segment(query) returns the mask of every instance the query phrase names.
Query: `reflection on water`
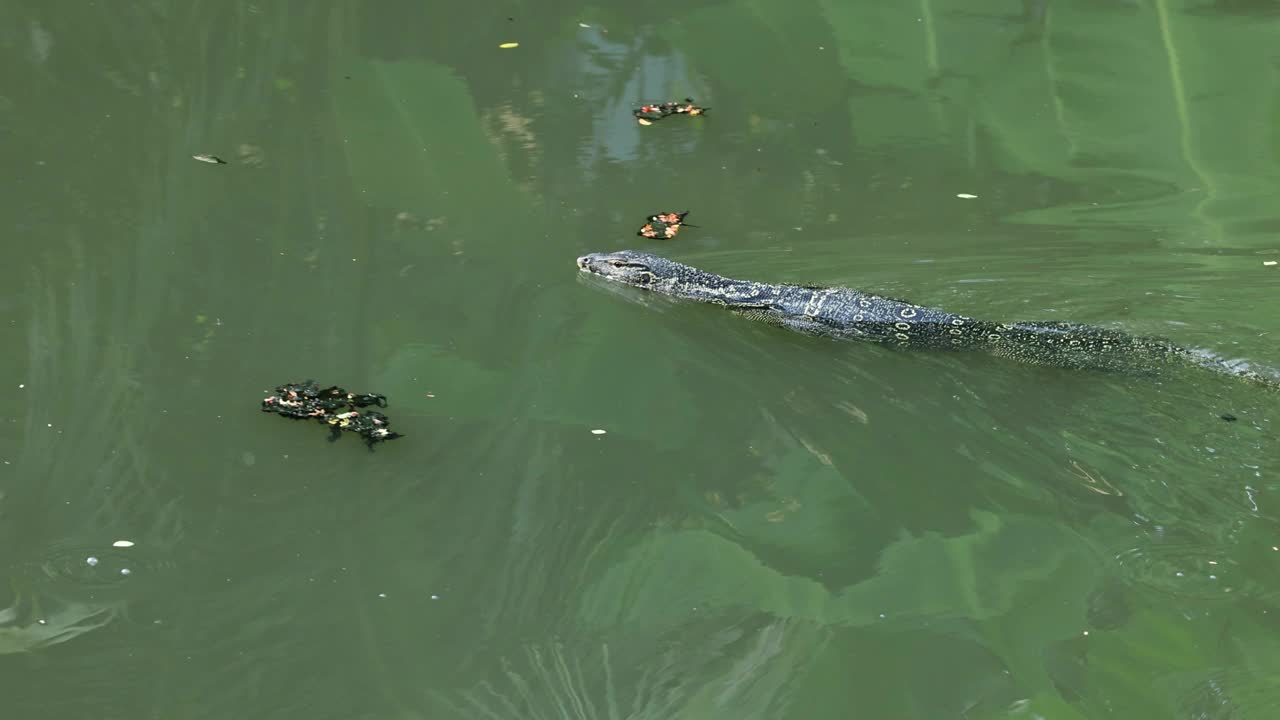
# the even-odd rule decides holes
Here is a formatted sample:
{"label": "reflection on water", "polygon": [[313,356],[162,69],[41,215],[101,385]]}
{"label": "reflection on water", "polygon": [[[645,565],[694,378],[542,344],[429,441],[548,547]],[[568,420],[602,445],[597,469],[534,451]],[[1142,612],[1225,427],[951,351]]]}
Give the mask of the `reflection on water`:
{"label": "reflection on water", "polygon": [[116,605],[68,603],[42,603],[34,599],[17,598],[9,607],[0,610],[0,654],[26,652],[68,641],[85,633],[104,626],[114,619],[119,609]]}
{"label": "reflection on water", "polygon": [[[540,645],[524,645],[515,657],[503,657],[486,679],[452,697],[436,698],[458,717],[543,720],[654,720],[678,717],[714,717],[773,718],[785,713],[792,703],[789,679],[823,653],[825,633],[803,623],[775,621],[767,623],[742,623],[692,639],[667,638],[660,645],[641,641],[622,657],[605,642],[597,646],[569,646],[559,642]],[[639,654],[634,647],[651,647],[650,653]]]}
{"label": "reflection on water", "polygon": [[28,401],[25,444],[12,469],[24,482],[14,484],[0,506],[3,515],[10,605],[0,612],[0,652],[23,652],[63,643],[108,625],[124,610],[128,601],[158,587],[155,576],[168,564],[161,560],[177,539],[177,517],[173,507],[157,501],[161,482],[147,451],[140,447],[136,420],[145,392],[135,376],[138,357],[117,338],[130,336],[130,326],[142,316],[107,315],[96,272],[88,265],[83,245],[71,241],[66,245],[61,283],[37,275],[30,281],[27,308],[30,357],[22,386]]}

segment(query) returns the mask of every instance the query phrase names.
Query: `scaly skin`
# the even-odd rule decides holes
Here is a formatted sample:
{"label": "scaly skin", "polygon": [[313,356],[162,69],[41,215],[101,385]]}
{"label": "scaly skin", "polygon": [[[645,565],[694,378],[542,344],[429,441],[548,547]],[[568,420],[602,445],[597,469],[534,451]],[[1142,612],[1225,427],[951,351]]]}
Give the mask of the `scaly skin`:
{"label": "scaly skin", "polygon": [[1251,372],[1233,369],[1207,355],[1196,354],[1161,338],[1135,336],[1094,326],[1054,322],[999,323],[979,320],[919,305],[844,288],[828,288],[754,282],[723,277],[647,253],[627,250],[610,253],[593,253],[577,258],[579,269],[616,282],[680,298],[721,305],[746,316],[808,334],[833,338],[864,340],[910,349],[978,350],[1026,363],[1076,369],[1151,372],[1174,363],[1190,363],[1271,385],[1275,383]]}

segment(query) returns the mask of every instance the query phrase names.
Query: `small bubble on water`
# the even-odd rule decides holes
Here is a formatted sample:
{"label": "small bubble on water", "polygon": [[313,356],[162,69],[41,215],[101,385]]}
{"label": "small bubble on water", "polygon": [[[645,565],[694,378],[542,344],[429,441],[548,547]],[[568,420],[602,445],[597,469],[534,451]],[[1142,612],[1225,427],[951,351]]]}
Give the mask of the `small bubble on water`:
{"label": "small bubble on water", "polygon": [[127,568],[123,568],[120,570],[120,574],[126,576],[131,574],[131,570]]}
{"label": "small bubble on water", "polygon": [[99,561],[96,557],[91,556],[86,558],[86,563],[90,566],[96,566]]}

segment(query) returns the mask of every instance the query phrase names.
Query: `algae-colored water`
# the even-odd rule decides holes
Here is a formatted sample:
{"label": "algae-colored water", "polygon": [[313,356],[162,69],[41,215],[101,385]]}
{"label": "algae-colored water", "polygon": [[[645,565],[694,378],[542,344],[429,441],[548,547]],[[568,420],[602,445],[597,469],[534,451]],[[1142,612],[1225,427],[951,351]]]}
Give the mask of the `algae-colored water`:
{"label": "algae-colored water", "polygon": [[[54,4],[27,0],[0,5],[3,258],[0,344],[0,686],[5,716],[43,720],[173,718],[427,719],[1270,718],[1279,702],[1280,522],[1276,429],[1280,398],[1230,378],[1186,371],[1135,377],[1029,367],[981,356],[906,353],[797,336],[723,313],[590,282],[573,265],[581,253],[635,247],[738,278],[854,287],[992,320],[1076,321],[1156,336],[1263,367],[1280,367],[1280,240],[1278,16],[1267,2],[856,2],[769,0],[722,3],[167,2]],[[277,384],[309,378],[388,396],[396,439],[369,454],[354,436],[329,445],[324,428],[258,412],[258,401]],[[641,127],[629,114],[638,104],[691,97],[711,111]],[[634,236],[647,214],[688,210],[691,227],[665,243]]]}

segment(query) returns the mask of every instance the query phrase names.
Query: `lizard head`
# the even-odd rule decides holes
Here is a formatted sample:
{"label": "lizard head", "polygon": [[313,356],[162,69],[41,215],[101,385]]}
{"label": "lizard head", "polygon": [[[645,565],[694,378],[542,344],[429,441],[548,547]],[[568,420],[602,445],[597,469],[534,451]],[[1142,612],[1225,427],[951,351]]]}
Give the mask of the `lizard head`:
{"label": "lizard head", "polygon": [[580,270],[619,283],[673,295],[686,295],[685,288],[695,284],[704,273],[692,267],[648,253],[630,250],[623,250],[610,253],[591,253],[577,258],[577,264]]}

